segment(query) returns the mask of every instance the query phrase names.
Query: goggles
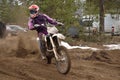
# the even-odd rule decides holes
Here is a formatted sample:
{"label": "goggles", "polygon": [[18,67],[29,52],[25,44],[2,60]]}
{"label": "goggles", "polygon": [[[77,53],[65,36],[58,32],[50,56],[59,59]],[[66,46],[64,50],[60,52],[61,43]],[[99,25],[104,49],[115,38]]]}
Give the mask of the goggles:
{"label": "goggles", "polygon": [[30,10],[30,14],[36,14],[38,12],[34,10]]}

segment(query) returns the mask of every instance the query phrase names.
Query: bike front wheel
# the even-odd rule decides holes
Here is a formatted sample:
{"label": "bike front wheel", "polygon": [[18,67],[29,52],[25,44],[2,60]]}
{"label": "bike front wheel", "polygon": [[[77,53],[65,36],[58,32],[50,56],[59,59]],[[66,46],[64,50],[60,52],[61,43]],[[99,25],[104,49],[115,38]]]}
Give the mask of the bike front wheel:
{"label": "bike front wheel", "polygon": [[56,65],[58,72],[59,72],[63,74],[67,74],[70,70],[71,66],[71,61],[66,48],[62,46],[60,46],[57,52],[58,52],[58,54],[59,60],[56,60]]}

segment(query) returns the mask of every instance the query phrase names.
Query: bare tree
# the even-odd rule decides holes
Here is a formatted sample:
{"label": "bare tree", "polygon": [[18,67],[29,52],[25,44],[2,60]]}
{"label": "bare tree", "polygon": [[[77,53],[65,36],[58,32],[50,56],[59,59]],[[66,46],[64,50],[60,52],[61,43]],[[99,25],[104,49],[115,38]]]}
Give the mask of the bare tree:
{"label": "bare tree", "polygon": [[100,34],[103,33],[104,33],[104,0],[100,0],[100,7],[99,5],[100,11],[100,15],[99,13],[100,17],[100,24],[99,31],[100,29]]}

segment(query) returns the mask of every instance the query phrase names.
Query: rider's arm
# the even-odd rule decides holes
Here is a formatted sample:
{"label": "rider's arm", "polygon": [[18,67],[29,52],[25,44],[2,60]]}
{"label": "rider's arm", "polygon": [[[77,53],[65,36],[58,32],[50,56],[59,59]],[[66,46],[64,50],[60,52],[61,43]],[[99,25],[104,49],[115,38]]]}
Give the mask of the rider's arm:
{"label": "rider's arm", "polygon": [[44,14],[43,15],[50,24],[57,25],[58,23],[58,22],[48,16],[49,15]]}
{"label": "rider's arm", "polygon": [[35,29],[32,22],[32,19],[29,19],[28,24],[28,29],[33,30]]}

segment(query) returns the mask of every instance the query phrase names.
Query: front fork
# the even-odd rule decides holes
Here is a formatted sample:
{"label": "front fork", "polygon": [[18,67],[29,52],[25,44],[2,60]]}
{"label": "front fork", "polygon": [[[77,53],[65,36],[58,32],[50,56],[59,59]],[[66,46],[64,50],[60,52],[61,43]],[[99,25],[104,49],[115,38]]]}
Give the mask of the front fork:
{"label": "front fork", "polygon": [[57,54],[56,47],[51,36],[49,37],[50,39],[50,41],[52,45],[54,54],[57,61],[61,60],[59,59]]}

